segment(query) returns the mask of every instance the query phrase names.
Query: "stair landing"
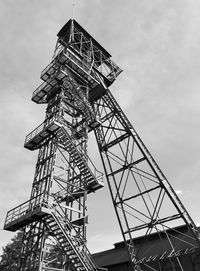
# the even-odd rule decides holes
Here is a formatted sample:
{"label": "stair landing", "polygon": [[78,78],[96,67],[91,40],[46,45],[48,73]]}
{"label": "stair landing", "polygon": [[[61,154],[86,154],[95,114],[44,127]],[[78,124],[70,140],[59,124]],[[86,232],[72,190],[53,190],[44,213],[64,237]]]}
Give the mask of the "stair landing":
{"label": "stair landing", "polygon": [[40,220],[45,216],[51,214],[52,211],[41,203],[37,205],[33,204],[35,198],[22,204],[12,209],[7,213],[6,220],[4,226],[4,230],[12,231],[16,231],[34,221],[36,221]]}

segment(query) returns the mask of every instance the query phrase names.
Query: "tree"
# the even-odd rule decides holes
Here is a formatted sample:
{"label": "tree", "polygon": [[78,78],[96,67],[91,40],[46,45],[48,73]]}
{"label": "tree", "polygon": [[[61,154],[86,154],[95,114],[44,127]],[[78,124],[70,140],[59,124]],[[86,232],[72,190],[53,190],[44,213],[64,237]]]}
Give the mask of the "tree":
{"label": "tree", "polygon": [[21,231],[19,231],[16,236],[15,236],[12,238],[10,243],[9,243],[4,247],[3,248],[3,253],[1,256],[0,267],[0,271],[17,271],[19,267],[19,262],[21,249],[22,241],[22,235],[23,235]]}
{"label": "tree", "polygon": [[[22,242],[23,232],[19,231],[16,236],[12,238],[10,243],[9,243],[4,247],[3,248],[3,252],[1,256],[0,265],[0,271],[19,271],[20,263],[20,257],[22,245]],[[52,247],[50,251],[49,250],[45,258],[47,263],[50,258],[50,267],[58,268],[62,268],[61,265],[65,260],[65,256],[63,253],[62,249],[57,245]],[[54,259],[53,261],[51,260]]]}

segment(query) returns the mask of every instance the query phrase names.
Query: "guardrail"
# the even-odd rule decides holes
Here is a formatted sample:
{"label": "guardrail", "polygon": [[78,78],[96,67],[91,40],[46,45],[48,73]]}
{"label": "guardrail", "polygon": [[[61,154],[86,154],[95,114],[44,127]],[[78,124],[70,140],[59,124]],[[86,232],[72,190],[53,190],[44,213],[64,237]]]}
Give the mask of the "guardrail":
{"label": "guardrail", "polygon": [[32,211],[37,207],[48,207],[47,204],[47,194],[43,193],[25,202],[14,208],[9,211],[8,212],[6,217],[5,226],[21,218],[26,215],[27,215],[27,213]]}
{"label": "guardrail", "polygon": [[37,127],[31,132],[27,135],[25,139],[25,143],[24,144],[28,143],[28,142],[42,131],[44,130],[45,126],[45,121]]}
{"label": "guardrail", "polygon": [[68,47],[64,54],[67,57],[65,58],[71,59],[69,60],[73,62],[77,65],[86,73],[90,76],[94,78],[92,79],[96,81],[99,82],[99,79],[95,73],[92,69],[92,63],[88,62],[88,63],[89,64],[85,63],[76,57],[70,50],[70,47],[68,50]]}
{"label": "guardrail", "polygon": [[53,124],[53,122],[57,120],[57,117],[55,116],[51,116],[51,118],[45,119],[45,121],[43,123],[38,126],[26,136],[24,144],[25,145],[37,135],[39,135],[44,129],[48,127],[52,124]]}
{"label": "guardrail", "polygon": [[[51,201],[55,203],[50,207],[54,210],[55,217],[53,214],[53,216],[55,220],[58,224],[64,235],[67,239],[71,246],[74,251],[79,258],[82,263],[88,267],[87,270],[98,270],[98,269],[85,243],[83,238],[80,234],[78,230],[74,227],[72,222],[67,218],[65,208],[62,207],[56,199],[54,196],[54,200]],[[65,221],[66,224],[70,230],[70,234],[66,231],[65,227],[66,226],[62,224],[62,221]],[[73,238],[70,237],[73,235]]]}
{"label": "guardrail", "polygon": [[[87,154],[83,153],[81,147],[76,146],[77,149],[80,154],[81,152],[81,155],[84,160],[88,165],[88,167],[91,169],[92,167],[92,172],[95,177],[98,181],[99,183],[102,182],[103,184],[103,173],[101,172],[97,169],[92,161]],[[64,125],[64,128],[67,132],[68,133],[72,130],[74,129],[72,128],[68,128],[66,125],[65,119],[64,119],[60,117],[59,117],[56,119],[59,123]],[[71,135],[70,136],[73,140],[73,136]]]}
{"label": "guardrail", "polygon": [[[87,154],[83,153],[81,147],[76,146],[77,149],[82,156],[84,160],[88,165],[88,167],[93,170],[91,170],[93,174],[98,182],[103,184],[103,173],[98,170],[95,166],[91,159],[90,158]],[[59,123],[64,125],[64,128],[67,132],[68,133],[74,129],[72,128],[66,127],[68,126],[68,122],[66,123],[65,119],[60,117],[57,117],[56,121],[60,122]],[[73,140],[73,136],[71,135],[70,136]]]}
{"label": "guardrail", "polygon": [[32,98],[36,96],[37,94],[41,92],[42,89],[46,94],[52,87],[45,82],[44,82],[39,86],[37,88],[33,93]]}

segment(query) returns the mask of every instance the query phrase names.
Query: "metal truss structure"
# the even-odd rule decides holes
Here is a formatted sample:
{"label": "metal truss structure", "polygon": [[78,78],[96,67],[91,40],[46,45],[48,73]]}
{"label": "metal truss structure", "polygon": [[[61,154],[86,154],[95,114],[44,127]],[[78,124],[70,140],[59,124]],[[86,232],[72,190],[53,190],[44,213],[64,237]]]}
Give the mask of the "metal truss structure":
{"label": "metal truss structure", "polygon": [[[41,73],[41,78],[44,82],[33,92],[32,100],[38,104],[47,104],[45,121],[35,129],[26,137],[24,147],[30,150],[39,150],[35,173],[30,200],[9,211],[7,215],[4,228],[11,231],[22,229],[24,233],[20,263],[20,271],[75,270],[80,271],[99,270],[98,266],[94,262],[86,244],[87,205],[87,195],[103,187],[102,173],[97,170],[88,155],[88,133],[92,131],[95,133],[114,207],[129,255],[134,270],[162,270],[153,263],[157,259],[161,260],[168,257],[172,266],[177,265],[183,270],[179,255],[183,252],[179,249],[183,247],[188,253],[199,248],[200,243],[198,229],[164,175],[110,92],[108,88],[122,71],[111,59],[111,55],[87,32],[74,20],[69,20],[58,34],[58,39],[52,61]],[[145,243],[152,232],[160,236],[160,254],[155,254],[152,243],[152,257],[146,257]],[[138,250],[134,243],[134,238],[140,234],[145,236],[144,243]],[[185,224],[191,234],[187,235],[178,229],[180,224]],[[167,245],[162,239],[167,239]]]}

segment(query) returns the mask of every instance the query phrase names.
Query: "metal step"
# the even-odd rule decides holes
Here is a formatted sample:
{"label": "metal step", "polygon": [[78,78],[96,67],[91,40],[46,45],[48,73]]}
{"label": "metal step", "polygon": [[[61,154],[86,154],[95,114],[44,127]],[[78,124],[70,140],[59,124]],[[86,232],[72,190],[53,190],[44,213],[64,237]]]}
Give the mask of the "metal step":
{"label": "metal step", "polygon": [[58,228],[59,228],[59,232],[56,233],[56,237],[61,246],[65,249],[67,256],[68,254],[68,258],[73,266],[76,268],[74,264],[78,264],[82,270],[89,271],[86,264],[85,264],[84,260],[81,255],[78,251],[70,235],[66,231],[65,233],[59,222],[54,213],[54,215],[49,219],[48,223],[51,230],[54,231],[54,228],[50,227],[53,226],[51,225],[56,223]]}
{"label": "metal step", "polygon": [[[68,259],[77,271],[96,271],[99,269],[98,268],[95,263],[94,263],[90,253],[89,252],[86,247],[80,251],[79,249],[80,245],[83,246],[82,240],[79,246],[78,240],[81,237],[77,236],[73,236],[69,233],[71,232],[64,231],[64,229],[62,225],[65,219],[61,217],[57,217],[55,213],[52,212],[52,215],[47,218],[47,223],[52,231],[55,233],[55,237],[56,237],[62,248],[66,251],[66,255],[68,256]],[[56,229],[58,230],[55,232],[55,225],[57,225]]]}
{"label": "metal step", "polygon": [[76,164],[80,171],[82,175],[85,179],[85,182],[90,186],[91,190],[93,185],[95,187],[94,190],[98,189],[104,186],[102,181],[97,180],[97,179],[88,166],[86,162],[87,158],[82,155],[84,154],[80,154],[80,153],[74,144],[72,138],[64,127],[61,127],[57,133],[58,133],[59,137],[65,139],[65,142],[64,147],[71,156],[71,157]]}

